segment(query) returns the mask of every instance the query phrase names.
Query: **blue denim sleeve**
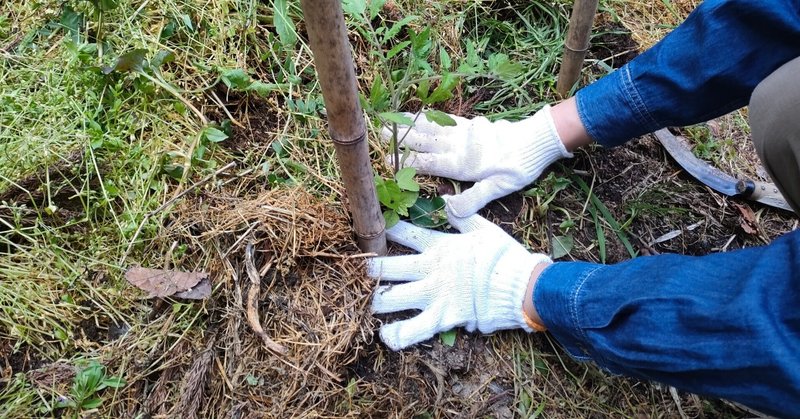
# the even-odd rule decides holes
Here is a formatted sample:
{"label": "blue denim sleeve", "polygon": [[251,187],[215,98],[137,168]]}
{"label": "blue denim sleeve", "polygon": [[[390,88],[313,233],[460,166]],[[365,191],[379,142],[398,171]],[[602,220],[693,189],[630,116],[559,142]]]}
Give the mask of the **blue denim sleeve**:
{"label": "blue denim sleeve", "polygon": [[665,383],[687,391],[734,400],[764,412],[784,417],[800,415],[800,231],[794,231],[775,240],[770,245],[698,257],[667,254],[638,258],[614,265],[603,265],[580,262],[556,262],[542,273],[533,292],[535,307],[549,330],[574,358],[593,361],[611,372]]}
{"label": "blue denim sleeve", "polygon": [[800,55],[800,0],[705,0],[693,11],[684,22],[658,43],[616,71],[577,92],[576,97],[579,115],[591,137],[604,146],[615,146],[635,137],[668,126],[681,126],[702,122],[724,114],[746,105],[756,85],[783,64]]}

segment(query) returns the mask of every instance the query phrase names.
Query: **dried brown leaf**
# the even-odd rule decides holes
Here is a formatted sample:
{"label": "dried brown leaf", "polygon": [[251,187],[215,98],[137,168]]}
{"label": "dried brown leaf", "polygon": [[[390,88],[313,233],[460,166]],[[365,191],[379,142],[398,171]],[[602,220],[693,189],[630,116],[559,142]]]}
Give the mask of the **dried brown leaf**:
{"label": "dried brown leaf", "polygon": [[[171,296],[177,293],[183,293],[192,290],[200,281],[204,279],[208,280],[208,274],[204,272],[182,272],[176,271],[144,268],[139,266],[130,268],[125,274],[125,277],[128,282],[144,291],[149,293],[148,297],[164,297]],[[210,282],[207,287],[210,294]]]}
{"label": "dried brown leaf", "polygon": [[188,290],[176,293],[175,296],[176,297],[184,299],[197,300],[201,300],[207,298],[211,293],[211,283],[207,276],[205,277],[195,286]]}
{"label": "dried brown leaf", "polygon": [[747,234],[753,235],[757,233],[758,229],[758,226],[755,215],[751,208],[749,206],[736,204],[737,209],[738,209],[742,216],[740,223],[742,230]]}

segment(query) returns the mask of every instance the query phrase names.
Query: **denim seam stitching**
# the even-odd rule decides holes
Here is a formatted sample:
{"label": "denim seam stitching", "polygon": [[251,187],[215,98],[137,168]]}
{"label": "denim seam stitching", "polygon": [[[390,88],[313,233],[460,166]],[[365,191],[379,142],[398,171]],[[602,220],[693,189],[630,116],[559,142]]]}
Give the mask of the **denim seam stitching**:
{"label": "denim seam stitching", "polygon": [[652,127],[657,127],[659,124],[651,115],[634,82],[633,81],[630,70],[630,64],[623,68],[623,74],[621,78],[622,86],[623,90],[626,94],[636,112],[637,118],[644,126],[647,126],[648,131],[653,131]]}
{"label": "denim seam stitching", "polygon": [[576,96],[576,100],[578,104],[577,108],[579,117],[591,139],[596,142],[603,143],[600,138],[597,134],[595,127],[591,124],[591,119],[587,119],[585,111],[585,101],[580,90]]}
{"label": "denim seam stitching", "polygon": [[572,315],[573,325],[579,332],[584,342],[584,343],[588,343],[588,336],[583,328],[579,326],[578,317],[578,306],[577,301],[580,291],[587,280],[598,270],[603,266],[598,266],[585,274],[578,285],[576,287],[572,297],[572,302],[570,310]]}

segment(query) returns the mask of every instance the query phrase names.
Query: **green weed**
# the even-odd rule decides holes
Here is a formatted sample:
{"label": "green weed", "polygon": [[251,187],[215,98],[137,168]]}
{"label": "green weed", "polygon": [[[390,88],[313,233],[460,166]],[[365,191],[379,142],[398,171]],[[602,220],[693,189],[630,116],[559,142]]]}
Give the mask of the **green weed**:
{"label": "green weed", "polygon": [[59,401],[56,405],[57,408],[68,408],[74,412],[74,417],[79,417],[79,412],[86,410],[91,410],[100,407],[104,400],[97,394],[107,388],[119,388],[125,386],[126,382],[121,377],[113,376],[108,376],[104,366],[96,361],[90,361],[86,366],[79,370],[74,379],[69,395],[66,399]]}

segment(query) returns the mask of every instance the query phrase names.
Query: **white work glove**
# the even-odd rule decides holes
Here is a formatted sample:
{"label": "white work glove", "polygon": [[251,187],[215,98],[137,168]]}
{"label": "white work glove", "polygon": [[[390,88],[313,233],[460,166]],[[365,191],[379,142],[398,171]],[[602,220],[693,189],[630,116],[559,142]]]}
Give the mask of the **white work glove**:
{"label": "white work glove", "polygon": [[504,329],[522,328],[529,332],[533,330],[526,322],[522,308],[526,290],[532,271],[537,264],[551,261],[547,255],[532,254],[497,226],[477,215],[464,218],[450,217],[450,223],[463,234],[449,234],[421,228],[402,221],[386,231],[389,239],[420,252],[420,254],[373,258],[368,261],[368,275],[381,281],[398,281],[407,283],[379,287],[375,293],[372,304],[373,313],[388,313],[414,309],[423,311],[414,317],[382,326],[379,334],[384,343],[394,351],[433,337],[436,333],[462,326],[471,332],[477,329],[485,334]]}
{"label": "white work glove", "polygon": [[[406,126],[398,127],[398,139],[405,137],[400,146],[406,145],[413,151],[405,160],[404,165],[416,168],[419,173],[450,178],[462,181],[477,182],[473,187],[458,195],[452,196],[448,201],[449,212],[458,217],[465,217],[474,214],[489,202],[523,188],[538,178],[546,167],[558,159],[573,156],[563,145],[556,131],[549,104],[529,118],[518,122],[501,121],[491,122],[482,116],[471,119],[452,116],[457,122],[456,126],[446,127],[427,121],[425,116],[420,115],[411,129]],[[391,130],[384,128],[381,136],[386,140],[392,137]],[[415,114],[405,114],[413,119]]]}

